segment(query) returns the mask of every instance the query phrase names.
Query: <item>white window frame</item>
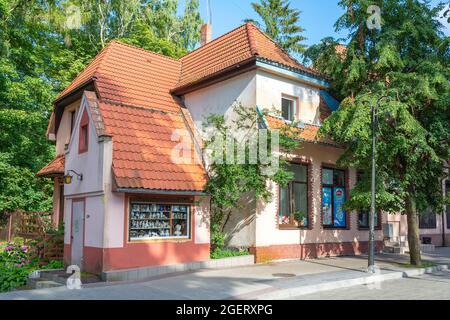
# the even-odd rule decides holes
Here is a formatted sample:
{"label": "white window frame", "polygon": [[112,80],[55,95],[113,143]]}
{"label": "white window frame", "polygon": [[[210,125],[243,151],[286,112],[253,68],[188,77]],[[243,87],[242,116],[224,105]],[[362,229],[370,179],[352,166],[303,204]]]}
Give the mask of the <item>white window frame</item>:
{"label": "white window frame", "polygon": [[293,106],[292,110],[293,114],[291,115],[292,117],[292,119],[283,119],[288,122],[292,122],[296,120],[297,110],[298,106],[297,105],[297,99],[294,97],[289,96],[285,95],[282,95],[281,100],[281,114],[283,114],[283,100],[291,101]]}

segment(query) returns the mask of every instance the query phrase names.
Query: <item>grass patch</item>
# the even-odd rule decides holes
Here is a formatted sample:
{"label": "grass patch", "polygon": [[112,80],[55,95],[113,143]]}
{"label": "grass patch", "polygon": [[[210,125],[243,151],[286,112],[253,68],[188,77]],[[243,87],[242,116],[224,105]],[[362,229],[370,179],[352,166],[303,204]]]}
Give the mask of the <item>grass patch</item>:
{"label": "grass patch", "polygon": [[218,259],[232,257],[248,255],[249,254],[248,249],[242,249],[236,250],[238,249],[218,249],[214,251],[210,254],[211,259]]}

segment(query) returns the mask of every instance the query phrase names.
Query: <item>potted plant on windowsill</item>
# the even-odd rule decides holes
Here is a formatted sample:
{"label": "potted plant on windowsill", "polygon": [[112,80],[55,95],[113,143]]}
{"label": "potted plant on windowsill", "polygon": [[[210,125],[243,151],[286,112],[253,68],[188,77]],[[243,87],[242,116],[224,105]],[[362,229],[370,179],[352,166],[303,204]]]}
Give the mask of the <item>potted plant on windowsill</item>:
{"label": "potted plant on windowsill", "polygon": [[298,211],[294,213],[294,217],[296,221],[300,227],[303,227],[307,226],[307,217],[306,213],[301,211]]}

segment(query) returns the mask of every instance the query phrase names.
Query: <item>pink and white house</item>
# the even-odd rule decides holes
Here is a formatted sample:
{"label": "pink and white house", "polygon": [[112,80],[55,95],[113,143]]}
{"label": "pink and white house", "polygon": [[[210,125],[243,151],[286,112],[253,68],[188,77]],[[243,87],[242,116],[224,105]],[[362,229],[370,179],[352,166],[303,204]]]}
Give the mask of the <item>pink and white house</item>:
{"label": "pink and white house", "polygon": [[[303,259],[329,255],[358,254],[366,250],[368,235],[365,213],[353,214],[342,209],[342,205],[357,180],[355,168],[338,168],[336,162],[343,149],[332,141],[316,137],[322,121],[339,105],[328,92],[329,84],[319,73],[298,63],[253,24],[248,23],[212,41],[206,40],[201,47],[178,59],[174,59],[114,41],[102,50],[97,56],[59,96],[55,102],[47,133],[50,140],[55,141],[57,157],[38,174],[54,178],[54,222],[65,221],[65,259],[67,264],[78,264],[86,271],[97,272],[209,260],[209,198],[205,191],[208,175],[201,161],[173,161],[175,146],[182,140],[192,145],[191,153],[179,155],[187,160],[199,159],[201,142],[197,138],[197,125],[210,113],[233,117],[232,105],[237,102],[249,108],[276,108],[283,117],[269,116],[264,123],[274,129],[288,120],[301,120],[301,148],[289,157],[296,178],[285,188],[269,184],[274,196],[270,204],[252,200],[246,208],[233,215],[226,227],[228,245],[232,247],[248,247],[258,261],[289,258]],[[376,234],[377,248],[381,248],[383,238],[380,215]],[[305,213],[300,220],[293,214],[298,211]],[[70,183],[64,183],[64,176],[72,176]]]}

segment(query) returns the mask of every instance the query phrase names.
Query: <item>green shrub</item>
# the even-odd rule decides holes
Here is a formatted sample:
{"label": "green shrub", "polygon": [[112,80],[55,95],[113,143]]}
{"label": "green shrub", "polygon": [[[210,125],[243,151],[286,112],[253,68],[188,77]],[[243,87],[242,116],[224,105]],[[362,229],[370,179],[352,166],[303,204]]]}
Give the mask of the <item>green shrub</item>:
{"label": "green shrub", "polygon": [[7,243],[0,252],[0,292],[5,292],[21,286],[25,285],[29,274],[34,271],[40,269],[59,269],[63,268],[63,262],[55,260],[49,262],[46,266],[40,267],[37,258],[33,258],[33,248],[27,245],[16,243]]}
{"label": "green shrub", "polygon": [[212,251],[210,256],[212,260],[213,259],[219,259],[223,258],[241,256],[248,255],[249,253],[247,249],[238,249],[240,250],[232,249],[217,249],[213,251]]}
{"label": "green shrub", "polygon": [[14,288],[25,284],[27,279],[28,274],[34,270],[36,263],[31,258],[29,246],[15,243],[8,243],[0,253],[0,292],[8,291]]}
{"label": "green shrub", "polygon": [[63,269],[64,267],[63,261],[59,260],[53,260],[48,263],[48,264],[43,267],[45,269]]}
{"label": "green shrub", "polygon": [[211,227],[211,251],[214,252],[218,250],[222,250],[224,246],[225,242],[225,235],[220,231],[220,227],[216,224],[212,224]]}

